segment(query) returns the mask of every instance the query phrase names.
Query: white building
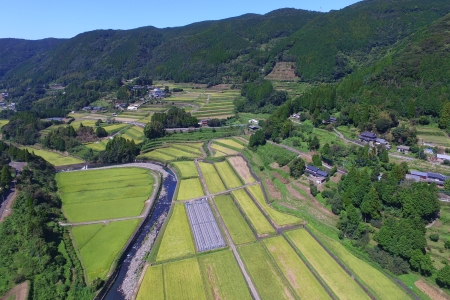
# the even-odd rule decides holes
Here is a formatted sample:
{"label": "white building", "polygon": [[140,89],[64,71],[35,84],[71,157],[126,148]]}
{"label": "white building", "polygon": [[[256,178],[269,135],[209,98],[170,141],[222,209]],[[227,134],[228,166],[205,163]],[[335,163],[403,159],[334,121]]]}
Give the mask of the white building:
{"label": "white building", "polygon": [[250,119],[249,122],[249,124],[258,125],[259,123],[259,121],[255,119]]}

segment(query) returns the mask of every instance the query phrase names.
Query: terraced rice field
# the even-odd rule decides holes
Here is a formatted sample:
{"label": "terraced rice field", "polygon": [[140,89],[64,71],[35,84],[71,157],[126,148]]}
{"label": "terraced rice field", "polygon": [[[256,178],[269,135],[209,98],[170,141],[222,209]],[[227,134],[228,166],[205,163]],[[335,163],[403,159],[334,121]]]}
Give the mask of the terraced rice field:
{"label": "terraced rice field", "polygon": [[142,159],[143,158],[158,161],[166,162],[176,160],[176,157],[169,155],[167,155],[164,151],[165,148],[161,148],[161,149],[154,150],[143,154],[138,156],[138,158]]}
{"label": "terraced rice field", "polygon": [[212,143],[211,147],[212,149],[228,155],[234,155],[238,154],[238,152],[229,148],[219,145],[215,143]]}
{"label": "terraced rice field", "polygon": [[108,138],[109,139],[104,139],[100,141],[99,142],[86,144],[86,146],[94,150],[100,151],[104,151],[106,148],[107,143],[111,140]]}
{"label": "terraced rice field", "polygon": [[144,206],[144,202],[149,198],[153,190],[154,178],[147,169],[135,168],[116,168],[114,169],[93,170],[70,172],[64,172],[56,174],[56,179],[60,196],[62,201],[63,211],[67,219],[71,222],[83,222],[136,216],[140,215]]}
{"label": "terraced rice field", "polygon": [[231,251],[225,250],[201,256],[198,258],[200,266],[207,289],[209,295],[211,299],[246,299],[251,300],[252,298],[244,278],[238,265]]}
{"label": "terraced rice field", "polygon": [[256,200],[263,209],[275,223],[279,226],[296,225],[301,223],[302,221],[301,219],[294,216],[279,212],[267,204],[263,193],[259,184],[258,185],[248,186],[247,189]]}
{"label": "terraced rice field", "polygon": [[83,126],[88,127],[95,127],[95,124],[97,120],[91,120],[85,119],[87,120],[78,120],[74,121],[70,124],[76,131],[80,126],[80,124],[83,124]]}
{"label": "terraced rice field", "polygon": [[110,125],[102,127],[107,131],[108,134],[119,131],[128,126],[130,126],[127,124],[117,124],[113,125]]}
{"label": "terraced rice field", "polygon": [[199,164],[201,171],[206,183],[208,189],[210,193],[214,194],[223,191],[227,190],[226,189],[224,185],[213,164],[201,162],[199,162]]}
{"label": "terraced rice field", "polygon": [[296,230],[287,232],[286,235],[290,238],[293,243],[305,257],[315,270],[319,273],[322,278],[333,291],[340,299],[370,299],[364,291],[337,263],[316,241],[305,229],[298,229]]}
{"label": "terraced rice field", "polygon": [[178,162],[173,162],[172,164],[179,172],[182,178],[198,177],[198,172],[195,164],[194,161],[180,161]]}
{"label": "terraced rice field", "polygon": [[71,229],[72,234],[75,240],[75,243],[81,256],[81,260],[89,282],[91,282],[96,278],[104,279],[108,273],[114,261],[140,222],[139,218],[131,220],[112,222],[108,224],[97,224],[80,226],[76,226]]}
{"label": "terraced rice field", "polygon": [[247,164],[245,160],[240,156],[235,156],[233,157],[229,157],[227,158],[228,160],[242,179],[243,179],[246,184],[256,182],[255,178],[253,177]]}
{"label": "terraced rice field", "polygon": [[326,236],[315,230],[313,230],[315,235],[338,257],[340,261],[347,265],[352,271],[357,276],[367,285],[371,288],[377,298],[382,299],[410,299],[409,295],[399,286],[396,284],[380,271],[369,264],[350,253],[341,243]]}
{"label": "terraced rice field", "polygon": [[309,270],[307,267],[283,236],[277,236],[272,238],[266,239],[263,242],[272,257],[290,284],[297,295],[301,299],[330,299],[330,297],[324,288]]}
{"label": "terraced rice field", "polygon": [[236,174],[227,161],[222,161],[224,162],[219,162],[215,163],[216,168],[220,176],[228,189],[235,188],[243,185],[243,184]]}
{"label": "terraced rice field", "polygon": [[201,144],[199,148],[197,145],[197,142],[196,144],[192,143],[193,144],[172,144],[171,147],[182,150],[186,152],[193,153],[197,156],[201,156],[202,155],[202,151],[200,150],[201,146]]}
{"label": "terraced rice field", "polygon": [[193,153],[181,150],[172,146],[170,147],[164,148],[164,153],[173,156],[177,158],[187,157],[188,158],[195,158],[200,156]]}
{"label": "terraced rice field", "polygon": [[250,221],[257,233],[260,235],[274,234],[275,230],[248,195],[242,188],[241,190],[237,190],[232,192],[234,197]]}
{"label": "terraced rice field", "polygon": [[0,129],[5,125],[9,123],[9,120],[0,120]]}
{"label": "terraced rice field", "polygon": [[180,181],[180,185],[178,191],[176,200],[179,201],[189,200],[191,199],[198,198],[204,196],[204,192],[199,178],[191,178],[189,179],[184,179]]}
{"label": "terraced rice field", "polygon": [[136,144],[138,144],[142,142],[144,138],[144,130],[142,127],[136,126],[132,126],[124,131],[121,135],[122,137],[127,139],[130,140],[134,140]]}
{"label": "terraced rice field", "polygon": [[156,265],[147,268],[136,298],[136,300],[146,300],[150,299],[163,300],[165,299],[164,288],[163,269],[163,265]]}
{"label": "terraced rice field", "polygon": [[164,282],[166,299],[171,300],[185,299],[206,300],[207,296],[204,287],[202,277],[197,258],[191,258],[166,264],[163,266],[164,270]]}
{"label": "terraced rice field", "polygon": [[246,147],[240,143],[237,142],[232,139],[218,139],[214,141],[219,143],[222,144],[223,144],[232,148],[234,148],[240,150],[244,149]]}
{"label": "terraced rice field", "polygon": [[173,208],[172,214],[166,228],[156,257],[156,261],[162,261],[181,257],[189,255],[195,254],[195,249],[193,239],[190,228],[184,205],[182,204],[175,204]]}
{"label": "terraced rice field", "polygon": [[242,215],[238,209],[229,195],[214,196],[214,201],[225,224],[232,239],[235,244],[242,244],[251,242],[256,241],[256,238]]}
{"label": "terraced rice field", "polygon": [[73,156],[65,156],[57,152],[31,148],[32,147],[19,147],[22,149],[26,149],[30,152],[34,152],[34,154],[39,156],[54,166],[63,166],[67,165],[83,163],[84,161],[80,159],[72,157]]}
{"label": "terraced rice field", "polygon": [[[187,158],[198,158],[202,156],[201,147],[202,143],[186,143],[187,144],[173,144],[168,147],[160,148],[143,154],[137,157],[140,158],[144,158],[151,159],[164,162],[174,161],[178,158],[186,157]],[[198,144],[200,144],[199,148]]]}
{"label": "terraced rice field", "polygon": [[253,281],[257,289],[261,299],[296,299],[290,288],[288,283],[284,279],[262,245],[257,243],[241,246],[238,249],[238,250]]}

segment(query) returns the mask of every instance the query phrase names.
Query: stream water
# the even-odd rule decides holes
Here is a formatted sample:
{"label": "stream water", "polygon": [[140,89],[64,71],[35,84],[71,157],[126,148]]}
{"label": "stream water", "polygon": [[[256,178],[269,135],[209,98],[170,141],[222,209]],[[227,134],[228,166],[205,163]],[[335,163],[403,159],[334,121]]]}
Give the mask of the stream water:
{"label": "stream water", "polygon": [[[132,259],[137,255],[142,255],[142,248],[139,252],[140,247],[149,247],[145,243],[151,232],[152,236],[159,232],[161,227],[163,218],[162,216],[167,214],[170,208],[172,200],[176,187],[177,181],[176,177],[170,169],[164,168],[163,188],[153,208],[142,225],[135,238],[127,248],[119,261],[119,263],[115,275],[111,277],[114,282],[107,282],[108,289],[102,292],[99,296],[99,298],[109,300],[126,300],[132,292],[131,287],[136,285],[124,284],[125,281],[132,280],[133,282],[137,282],[136,274],[133,278],[126,278],[132,276],[133,274],[130,275],[129,269],[136,268],[136,264],[143,266],[144,260],[136,262],[136,259]],[[128,286],[128,288],[123,287]]]}

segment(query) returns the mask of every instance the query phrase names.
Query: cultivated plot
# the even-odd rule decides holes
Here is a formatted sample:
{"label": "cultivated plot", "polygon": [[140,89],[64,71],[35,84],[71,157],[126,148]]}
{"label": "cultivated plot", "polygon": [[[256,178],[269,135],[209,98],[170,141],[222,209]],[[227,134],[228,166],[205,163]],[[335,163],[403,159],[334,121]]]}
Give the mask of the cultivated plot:
{"label": "cultivated plot", "polygon": [[204,196],[204,192],[199,178],[189,178],[191,179],[186,179],[180,180],[180,185],[178,191],[176,200],[179,201],[183,201],[198,198]]}
{"label": "cultivated plot", "polygon": [[176,160],[176,157],[169,155],[165,154],[163,150],[159,149],[146,153],[141,155],[140,154],[138,158],[144,158],[152,160],[165,162],[170,161]]}
{"label": "cultivated plot", "polygon": [[164,273],[164,282],[166,299],[172,300],[187,299],[198,300],[207,299],[197,258],[191,258],[183,260],[169,263],[163,265]]}
{"label": "cultivated plot", "polygon": [[242,179],[243,179],[246,184],[256,182],[255,178],[253,177],[247,164],[245,160],[240,156],[232,156],[234,157],[229,157],[228,160],[237,172]]}
{"label": "cultivated plot", "polygon": [[278,226],[282,226],[295,225],[302,223],[302,221],[300,218],[276,211],[276,210],[268,205],[266,201],[260,185],[256,185],[248,186],[247,189],[258,202],[259,204],[269,216]]}
{"label": "cultivated plot", "polygon": [[136,298],[136,300],[147,300],[149,299],[164,300],[165,298],[164,292],[163,265],[152,266],[147,268]]}
{"label": "cultivated plot", "polygon": [[211,147],[212,149],[228,155],[234,155],[238,154],[238,152],[232,149],[219,145],[215,143],[212,143]]}
{"label": "cultivated plot", "polygon": [[235,173],[227,161],[222,161],[224,162],[219,162],[215,163],[216,168],[220,176],[228,189],[235,188],[243,185],[243,184],[239,178]]}
{"label": "cultivated plot", "polygon": [[214,196],[214,201],[225,224],[230,235],[232,239],[235,244],[241,244],[256,241],[256,238],[242,215],[238,209],[229,195]]}
{"label": "cultivated plot", "polygon": [[302,229],[287,232],[286,234],[306,258],[313,267],[327,284],[340,299],[370,299],[364,291],[342,268],[316,241],[306,230]]}
{"label": "cultivated plot", "polygon": [[0,129],[4,126],[9,123],[9,120],[0,120]]}
{"label": "cultivated plot", "polygon": [[201,150],[199,148],[192,146],[191,146],[187,144],[172,144],[171,146],[174,148],[182,150],[182,151],[195,154],[197,156],[201,156],[202,154]]}
{"label": "cultivated plot", "polygon": [[195,249],[193,240],[190,229],[189,224],[184,205],[182,204],[175,204],[173,208],[172,214],[165,230],[163,233],[164,234],[159,247],[156,259],[158,261],[162,261],[185,256],[195,254]]}
{"label": "cultivated plot", "polygon": [[150,197],[154,188],[154,179],[149,170],[137,168],[115,168],[111,169],[93,170],[70,172],[62,172],[57,174],[56,179],[60,196],[62,201],[64,214],[70,222],[83,222],[136,216],[140,215],[144,206],[144,202]]}
{"label": "cultivated plot", "polygon": [[261,244],[257,243],[241,246],[238,249],[238,250],[253,281],[257,289],[261,299],[293,299],[295,298],[288,284],[284,279],[271,259]]}
{"label": "cultivated plot", "polygon": [[51,151],[36,149],[29,147],[19,147],[22,149],[27,149],[30,153],[34,151],[34,154],[39,156],[54,166],[61,166],[75,164],[83,163],[85,161],[69,156],[65,156],[59,153]]}
{"label": "cultivated plot", "polygon": [[391,280],[384,274],[369,264],[350,253],[341,243],[326,236],[315,230],[314,232],[329,249],[344,263],[349,266],[353,273],[357,275],[366,285],[370,286],[371,289],[379,299],[410,299],[409,295],[399,286]]}
{"label": "cultivated plot", "polygon": [[210,193],[214,194],[215,193],[221,192],[226,190],[226,189],[224,185],[213,164],[201,162],[199,162],[199,164],[201,171],[206,183],[208,189]]}
{"label": "cultivated plot", "polygon": [[237,190],[232,192],[234,197],[250,221],[258,235],[264,235],[271,234],[275,233],[275,230],[256,205],[245,191],[246,190],[240,189],[242,190]]}
{"label": "cultivated plot", "polygon": [[109,137],[108,139],[104,139],[100,141],[93,143],[86,144],[87,147],[92,149],[95,150],[100,151],[104,151],[106,148],[107,143],[110,141]]}
{"label": "cultivated plot", "polygon": [[219,299],[246,299],[251,300],[252,298],[240,269],[231,251],[225,250],[201,256],[198,258],[203,277],[209,293],[207,294],[214,295],[210,298]]}
{"label": "cultivated plot", "polygon": [[198,172],[195,164],[194,161],[180,161],[178,162],[173,162],[172,164],[179,172],[182,178],[198,177]]}
{"label": "cultivated plot", "polygon": [[231,139],[218,139],[214,141],[224,145],[229,146],[236,149],[241,150],[245,148],[245,146]]}
{"label": "cultivated plot", "polygon": [[201,200],[193,201],[186,203],[186,209],[188,214],[189,220],[194,237],[198,253],[199,252],[206,251],[224,247],[227,246],[223,238],[220,230],[206,199]]}
{"label": "cultivated plot", "polygon": [[81,256],[81,260],[87,276],[88,281],[91,282],[96,278],[104,279],[110,270],[112,264],[136,228],[140,221],[138,218],[133,220],[119,221],[106,224],[99,224],[76,226],[71,229],[75,242],[77,248]]}
{"label": "cultivated plot", "polygon": [[114,125],[108,125],[103,127],[107,132],[109,134],[120,131],[121,130],[130,125],[126,124],[116,124]]}
{"label": "cultivated plot", "polygon": [[263,242],[276,263],[300,299],[330,299],[330,297],[326,291],[300,258],[285,239],[283,236],[277,236],[272,238],[266,239]]}

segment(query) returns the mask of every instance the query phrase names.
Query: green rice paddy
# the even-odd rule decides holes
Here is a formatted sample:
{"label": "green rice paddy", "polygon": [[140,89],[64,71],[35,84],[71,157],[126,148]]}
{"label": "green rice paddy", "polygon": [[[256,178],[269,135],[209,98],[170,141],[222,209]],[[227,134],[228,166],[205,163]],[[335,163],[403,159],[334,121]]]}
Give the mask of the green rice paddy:
{"label": "green rice paddy", "polygon": [[239,178],[229,164],[228,161],[222,161],[224,162],[219,162],[215,163],[216,168],[220,176],[228,189],[235,188],[243,185],[243,184]]}
{"label": "green rice paddy", "polygon": [[184,179],[180,181],[179,185],[178,193],[176,199],[177,201],[181,201],[188,200],[201,197],[204,196],[204,192],[199,178],[191,178],[189,179]]}
{"label": "green rice paddy", "polygon": [[22,149],[26,149],[30,152],[34,152],[34,154],[39,156],[51,164],[55,166],[61,166],[75,164],[83,163],[84,161],[80,159],[72,157],[73,156],[65,156],[57,152],[50,151],[32,148],[30,147],[19,147]]}
{"label": "green rice paddy", "polygon": [[200,300],[206,300],[207,298],[202,279],[202,277],[197,258],[192,258],[169,263],[164,265],[164,282],[166,299],[171,300],[185,299]]}
{"label": "green rice paddy", "polygon": [[201,171],[206,183],[208,189],[210,193],[214,194],[215,193],[221,192],[226,190],[226,189],[224,185],[213,164],[201,162],[199,162],[199,164]]}
{"label": "green rice paddy", "polygon": [[195,164],[194,161],[180,161],[178,162],[173,162],[172,164],[179,172],[182,178],[187,178],[194,177],[198,176],[198,172]]}

